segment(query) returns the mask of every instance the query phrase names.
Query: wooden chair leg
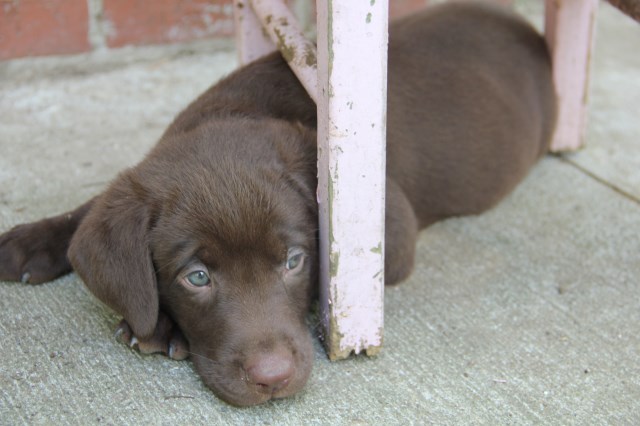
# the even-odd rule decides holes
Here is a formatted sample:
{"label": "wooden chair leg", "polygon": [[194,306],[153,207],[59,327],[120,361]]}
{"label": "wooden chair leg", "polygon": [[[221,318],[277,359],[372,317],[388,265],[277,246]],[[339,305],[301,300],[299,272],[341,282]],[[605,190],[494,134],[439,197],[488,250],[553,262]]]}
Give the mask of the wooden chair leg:
{"label": "wooden chair leg", "polygon": [[234,25],[236,41],[236,48],[240,65],[246,64],[264,55],[277,50],[276,46],[264,32],[258,19],[251,9],[250,0],[233,0],[234,14]]}
{"label": "wooden chair leg", "polygon": [[263,29],[263,33],[267,34],[280,51],[312,99],[317,103],[318,98],[317,93],[318,80],[316,50],[314,44],[305,37],[294,15],[283,0],[250,0],[251,6]]}
{"label": "wooden chair leg", "polygon": [[318,68],[319,84],[318,121],[319,179],[321,310],[327,332],[325,341],[330,359],[339,359],[364,350],[369,355],[376,353],[382,345],[384,272],[384,199],[385,193],[386,81],[388,1],[384,0],[358,2],[323,0],[318,2]]}
{"label": "wooden chair leg", "polygon": [[554,68],[554,77],[558,98],[558,121],[551,148],[555,152],[579,149],[584,143],[587,114],[590,63],[595,35],[595,16],[598,5],[598,0],[546,0],[545,11],[545,34],[551,51]]}

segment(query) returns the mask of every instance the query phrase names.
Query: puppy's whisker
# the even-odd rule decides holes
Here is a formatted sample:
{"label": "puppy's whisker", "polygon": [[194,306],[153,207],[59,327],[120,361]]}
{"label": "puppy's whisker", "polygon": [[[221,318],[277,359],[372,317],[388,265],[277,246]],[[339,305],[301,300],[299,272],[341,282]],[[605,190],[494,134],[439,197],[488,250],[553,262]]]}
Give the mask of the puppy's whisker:
{"label": "puppy's whisker", "polygon": [[164,270],[172,266],[172,262],[166,262],[164,265],[160,266],[156,266],[156,271],[157,273],[162,272],[164,272]]}
{"label": "puppy's whisker", "polygon": [[208,361],[217,365],[221,365],[221,363],[213,359],[201,354],[191,351],[187,351],[189,350],[185,351],[190,355],[198,357]]}

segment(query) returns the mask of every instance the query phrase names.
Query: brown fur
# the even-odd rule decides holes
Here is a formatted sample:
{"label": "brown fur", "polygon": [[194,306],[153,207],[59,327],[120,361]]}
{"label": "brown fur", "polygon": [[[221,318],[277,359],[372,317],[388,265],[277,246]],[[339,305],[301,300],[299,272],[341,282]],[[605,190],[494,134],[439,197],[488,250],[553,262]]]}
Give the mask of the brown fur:
{"label": "brown fur", "polygon": [[[44,282],[70,270],[69,262],[96,296],[125,318],[119,329],[125,341],[138,344],[142,351],[162,351],[177,359],[190,354],[205,383],[226,401],[245,406],[296,393],[304,386],[311,370],[313,352],[305,317],[317,285],[316,124],[316,108],[279,55],[270,55],[240,69],[208,90],[178,116],[157,145],[139,165],[120,174],[104,193],[67,215],[17,227],[0,237],[0,279]],[[451,3],[391,24],[389,49],[386,223],[386,284],[398,283],[411,273],[418,230],[449,216],[480,213],[498,203],[525,175],[535,161],[547,151],[555,119],[555,101],[548,53],[543,39],[523,20],[492,6]],[[212,278],[209,285],[195,286],[184,277],[193,270],[205,271]]]}

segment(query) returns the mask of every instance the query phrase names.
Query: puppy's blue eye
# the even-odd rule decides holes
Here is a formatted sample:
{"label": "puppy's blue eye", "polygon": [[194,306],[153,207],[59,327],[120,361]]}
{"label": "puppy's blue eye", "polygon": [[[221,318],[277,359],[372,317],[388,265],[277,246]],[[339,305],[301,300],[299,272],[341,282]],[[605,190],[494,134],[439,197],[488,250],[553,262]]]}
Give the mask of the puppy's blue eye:
{"label": "puppy's blue eye", "polygon": [[202,287],[207,285],[210,283],[210,279],[208,275],[205,271],[199,270],[191,273],[186,276],[186,278],[190,284],[198,287]]}
{"label": "puppy's blue eye", "polygon": [[290,254],[286,262],[285,266],[287,270],[293,270],[299,267],[301,264],[303,260],[304,253],[299,252]]}

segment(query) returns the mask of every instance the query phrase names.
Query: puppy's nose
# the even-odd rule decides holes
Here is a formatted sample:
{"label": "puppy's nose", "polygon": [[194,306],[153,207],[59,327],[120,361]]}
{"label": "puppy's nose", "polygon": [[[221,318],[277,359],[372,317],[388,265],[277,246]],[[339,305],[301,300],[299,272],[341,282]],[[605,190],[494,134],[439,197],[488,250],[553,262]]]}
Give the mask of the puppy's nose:
{"label": "puppy's nose", "polygon": [[272,352],[264,354],[259,354],[248,359],[244,367],[249,382],[256,387],[259,392],[263,393],[272,394],[286,387],[294,372],[294,362],[291,354],[283,352]]}

